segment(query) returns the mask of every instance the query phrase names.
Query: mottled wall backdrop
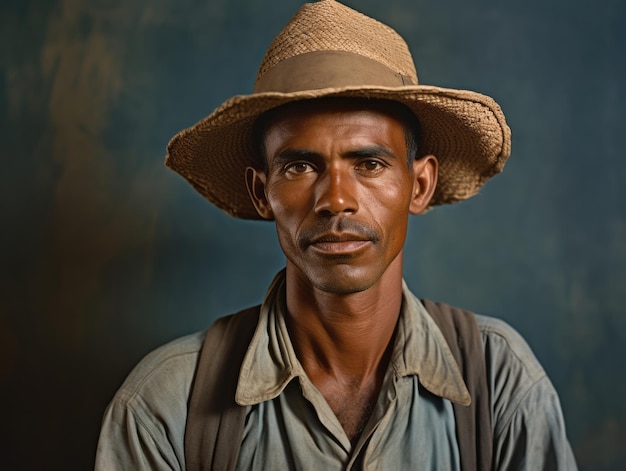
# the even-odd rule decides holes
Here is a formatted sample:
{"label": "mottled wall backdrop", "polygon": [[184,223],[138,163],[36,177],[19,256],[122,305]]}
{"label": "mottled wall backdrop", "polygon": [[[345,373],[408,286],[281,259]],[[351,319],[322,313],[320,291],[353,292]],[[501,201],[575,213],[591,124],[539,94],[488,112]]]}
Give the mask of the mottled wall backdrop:
{"label": "mottled wall backdrop", "polygon": [[[0,172],[1,245],[0,326],[1,469],[90,469],[103,409],[129,370],[146,352],[171,338],[206,327],[215,317],[258,301],[274,272],[284,264],[270,224],[235,221],[215,210],[163,164],[164,146],[173,134],[204,116],[229,96],[251,91],[255,72],[267,44],[300,5],[296,0],[4,0],[0,8],[0,129],[2,161]],[[625,28],[626,3],[619,0],[351,0],[346,3],[394,26],[407,40],[415,56],[422,83],[471,89],[492,95],[502,104],[513,130],[513,155],[505,170],[472,201],[434,211],[413,221],[406,256],[406,279],[417,293],[504,318],[523,332],[560,392],[572,442],[582,470],[626,470],[626,313],[626,161],[624,154],[626,94]]]}

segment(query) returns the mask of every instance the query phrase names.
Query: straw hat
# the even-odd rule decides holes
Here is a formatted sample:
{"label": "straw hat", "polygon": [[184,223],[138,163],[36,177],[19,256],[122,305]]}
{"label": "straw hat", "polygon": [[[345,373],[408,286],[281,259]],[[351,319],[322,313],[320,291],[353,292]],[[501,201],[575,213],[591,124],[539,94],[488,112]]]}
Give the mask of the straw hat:
{"label": "straw hat", "polygon": [[501,171],[510,153],[510,132],[501,109],[492,98],[474,92],[419,85],[413,60],[404,40],[391,28],[333,0],[324,0],[302,6],[271,44],[259,69],[253,93],[231,98],[198,123],[174,136],[168,145],[166,165],[186,178],[196,190],[217,206],[235,217],[247,219],[260,219],[249,198],[245,182],[245,167],[255,165],[257,152],[253,144],[252,129],[257,118],[268,110],[293,101],[326,97],[352,97],[382,99],[403,103],[416,114],[421,124],[420,152],[434,154],[439,159],[439,178],[431,206],[463,200],[475,195],[487,179]]}

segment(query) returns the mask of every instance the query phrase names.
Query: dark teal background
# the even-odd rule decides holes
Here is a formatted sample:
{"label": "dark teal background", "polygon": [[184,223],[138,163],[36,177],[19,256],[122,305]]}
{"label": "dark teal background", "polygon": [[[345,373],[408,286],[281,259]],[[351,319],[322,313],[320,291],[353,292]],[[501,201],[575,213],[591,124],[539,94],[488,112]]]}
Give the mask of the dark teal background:
{"label": "dark teal background", "polygon": [[[259,301],[274,272],[284,264],[271,224],[237,221],[217,211],[163,164],[165,145],[175,132],[197,121],[230,96],[251,91],[257,67],[269,42],[300,5],[298,1],[206,0],[5,0],[0,7],[0,227],[0,400],[0,469],[91,469],[100,420],[106,404],[127,373],[146,352],[172,338],[208,326],[215,317]],[[626,4],[620,0],[351,0],[346,3],[397,28],[411,46],[422,83],[475,90],[491,95],[502,105],[513,132],[513,154],[503,174],[487,184],[480,196],[459,205],[441,208],[412,221],[406,252],[406,279],[416,293],[506,319],[521,331],[548,372],[560,394],[570,437],[582,470],[626,470],[626,189],[625,133],[626,81]]]}

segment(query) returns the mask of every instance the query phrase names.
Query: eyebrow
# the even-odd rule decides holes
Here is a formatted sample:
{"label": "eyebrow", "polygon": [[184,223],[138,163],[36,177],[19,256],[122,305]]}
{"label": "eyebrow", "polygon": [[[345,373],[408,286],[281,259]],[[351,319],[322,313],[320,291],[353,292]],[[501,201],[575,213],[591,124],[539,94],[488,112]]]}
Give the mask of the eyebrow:
{"label": "eyebrow", "polygon": [[347,153],[348,156],[355,158],[380,157],[385,157],[393,159],[397,159],[397,157],[391,150],[386,147],[377,145],[372,145],[356,149]]}
{"label": "eyebrow", "polygon": [[[320,158],[320,154],[314,151],[307,149],[285,149],[274,156],[272,160],[274,164],[283,165],[283,164],[298,160],[310,160]],[[356,158],[385,157],[393,159],[397,159],[397,157],[391,150],[386,147],[377,145],[372,145],[348,151],[344,155],[349,158]]]}
{"label": "eyebrow", "polygon": [[306,149],[285,149],[275,155],[272,159],[272,164],[281,166],[287,163],[292,162],[298,160],[311,160],[315,158],[319,158],[319,154],[313,151]]}

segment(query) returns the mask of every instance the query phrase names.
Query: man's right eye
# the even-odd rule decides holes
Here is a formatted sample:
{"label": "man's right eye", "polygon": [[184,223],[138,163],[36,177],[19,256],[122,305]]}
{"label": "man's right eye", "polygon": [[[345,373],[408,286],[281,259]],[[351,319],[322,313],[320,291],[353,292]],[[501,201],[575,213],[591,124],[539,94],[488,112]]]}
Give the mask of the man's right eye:
{"label": "man's right eye", "polygon": [[286,173],[296,174],[300,174],[307,173],[313,171],[313,167],[309,163],[303,162],[296,162],[288,164],[285,168]]}

